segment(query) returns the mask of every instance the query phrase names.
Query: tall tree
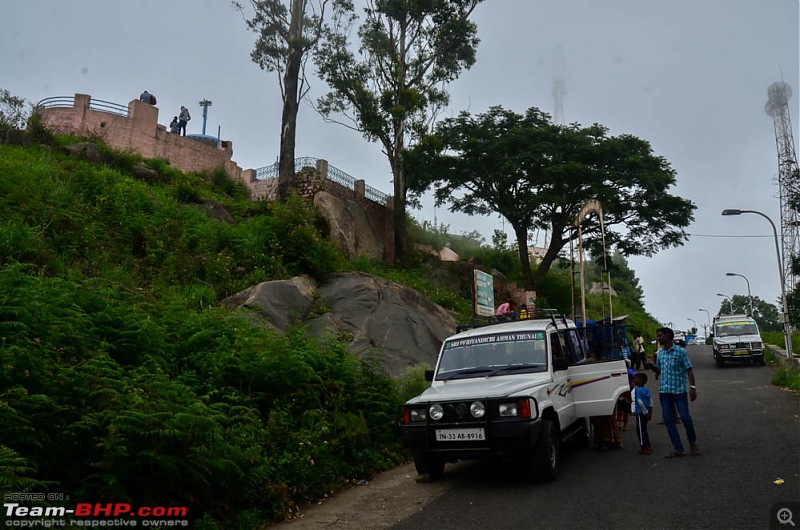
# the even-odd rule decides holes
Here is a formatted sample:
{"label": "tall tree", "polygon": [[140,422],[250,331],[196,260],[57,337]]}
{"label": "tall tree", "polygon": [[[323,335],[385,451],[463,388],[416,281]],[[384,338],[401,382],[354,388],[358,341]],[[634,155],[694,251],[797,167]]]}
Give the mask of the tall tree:
{"label": "tall tree", "polygon": [[[660,249],[682,245],[687,237],[683,229],[692,222],[695,206],[691,201],[669,194],[667,189],[675,183],[675,172],[664,158],[654,155],[649,142],[630,135],[610,137],[606,128],[597,124],[587,127],[553,124],[547,114],[534,107],[520,115],[497,106],[476,117],[464,112],[439,124],[436,135],[420,143],[405,159],[412,189],[420,193],[435,184],[437,204],[449,202],[450,210],[473,214],[499,213],[512,225],[516,236],[527,289],[534,289],[542,280],[562,249],[578,235],[571,225],[587,199],[597,199],[602,203],[607,246],[617,248],[624,256],[653,254]],[[547,229],[552,234],[548,249],[533,277],[527,250],[528,231],[532,229]],[[600,256],[600,222],[594,217],[588,217],[581,222],[584,244]]]}
{"label": "tall tree", "polygon": [[478,42],[476,25],[468,19],[480,0],[367,0],[364,10],[364,20],[357,32],[360,44],[355,54],[348,38],[357,19],[353,8],[340,12],[328,29],[324,44],[317,48],[315,58],[321,78],[327,82],[332,91],[318,101],[318,109],[326,120],[339,123],[359,132],[368,140],[380,142],[391,166],[394,192],[395,260],[402,260],[406,253],[407,230],[406,221],[407,187],[401,162],[403,151],[429,129],[438,113],[450,101],[444,86],[474,64]]}
{"label": "tall tree", "polygon": [[[252,11],[248,20],[241,2],[236,1],[232,4],[245,16],[248,27],[258,35],[251,57],[255,63],[268,72],[277,72],[283,101],[280,140],[278,195],[280,200],[285,201],[291,189],[295,171],[296,126],[299,103],[309,90],[305,71],[305,67],[309,53],[319,42],[326,9],[331,0],[249,0]],[[338,0],[333,0],[335,6]]]}

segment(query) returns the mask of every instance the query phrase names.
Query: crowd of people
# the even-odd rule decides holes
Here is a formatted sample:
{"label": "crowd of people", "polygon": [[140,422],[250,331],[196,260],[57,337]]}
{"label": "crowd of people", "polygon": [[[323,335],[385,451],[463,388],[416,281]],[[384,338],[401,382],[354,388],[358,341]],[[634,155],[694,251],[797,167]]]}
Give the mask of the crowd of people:
{"label": "crowd of people", "polygon": [[[189,111],[185,106],[181,106],[179,114],[174,116],[169,126],[169,132],[175,134],[179,134],[185,137],[186,133],[186,127],[191,118]],[[138,99],[150,105],[156,105],[157,101],[156,97],[145,89]]]}

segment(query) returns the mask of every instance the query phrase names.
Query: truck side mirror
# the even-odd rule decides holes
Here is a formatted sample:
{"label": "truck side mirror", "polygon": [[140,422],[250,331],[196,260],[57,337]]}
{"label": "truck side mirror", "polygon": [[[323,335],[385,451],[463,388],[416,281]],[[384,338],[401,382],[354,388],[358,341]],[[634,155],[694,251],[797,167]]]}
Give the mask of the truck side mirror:
{"label": "truck side mirror", "polygon": [[434,371],[435,370],[425,370],[425,379],[427,382],[431,382],[433,381]]}

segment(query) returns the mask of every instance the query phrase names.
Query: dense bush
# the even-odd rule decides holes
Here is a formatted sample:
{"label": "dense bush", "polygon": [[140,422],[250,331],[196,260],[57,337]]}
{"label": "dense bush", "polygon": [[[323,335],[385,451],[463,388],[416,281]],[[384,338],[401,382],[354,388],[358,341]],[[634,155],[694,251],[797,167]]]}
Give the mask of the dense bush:
{"label": "dense bush", "polygon": [[[162,161],[145,161],[133,154],[101,149],[104,164],[98,165],[61,155],[58,147],[0,148],[0,375],[0,486],[5,491],[63,491],[75,498],[149,505],[187,505],[197,528],[252,528],[288,514],[295,506],[397,463],[406,457],[394,429],[399,401],[396,383],[367,360],[356,359],[335,341],[318,344],[295,332],[279,336],[216,308],[221,298],[261,281],[305,273],[320,278],[339,267],[343,258],[318,230],[312,208],[296,195],[283,204],[252,203],[240,187],[220,173],[185,175]],[[132,177],[131,169],[142,164],[160,176],[148,184]],[[229,218],[220,221],[206,211],[207,204],[227,211]]]}

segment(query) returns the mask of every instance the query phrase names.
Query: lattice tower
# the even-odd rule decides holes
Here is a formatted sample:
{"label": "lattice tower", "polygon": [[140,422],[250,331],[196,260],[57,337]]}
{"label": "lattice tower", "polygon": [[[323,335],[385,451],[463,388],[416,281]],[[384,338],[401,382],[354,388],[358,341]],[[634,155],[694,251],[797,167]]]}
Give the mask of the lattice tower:
{"label": "lattice tower", "polygon": [[766,113],[773,118],[774,127],[778,157],[778,179],[781,215],[782,268],[784,273],[786,293],[792,292],[796,284],[796,278],[791,269],[791,258],[800,254],[798,231],[798,221],[800,217],[794,204],[800,203],[800,179],[791,123],[788,102],[792,95],[792,90],[789,84],[782,81],[771,84],[768,89],[768,99],[765,109]]}

